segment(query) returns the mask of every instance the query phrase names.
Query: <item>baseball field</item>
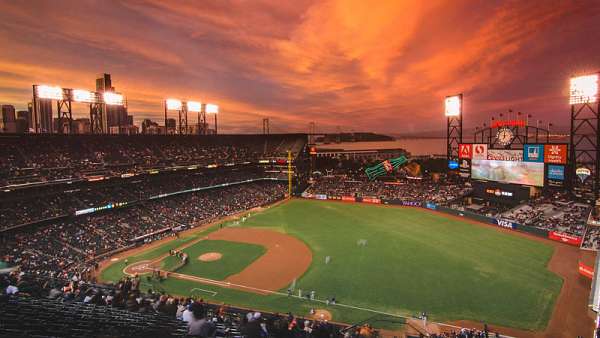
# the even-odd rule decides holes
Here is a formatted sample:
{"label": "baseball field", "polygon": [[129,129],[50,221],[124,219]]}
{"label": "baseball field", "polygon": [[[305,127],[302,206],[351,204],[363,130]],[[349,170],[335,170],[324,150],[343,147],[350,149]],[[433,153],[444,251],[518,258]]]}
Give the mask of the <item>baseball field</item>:
{"label": "baseball field", "polygon": [[[445,322],[467,320],[532,331],[543,330],[548,323],[563,282],[562,278],[547,268],[555,249],[552,244],[421,209],[295,199],[239,218],[187,233],[177,238],[117,255],[104,264],[100,276],[103,281],[116,281],[125,274],[148,273],[154,269],[172,272],[162,283],[143,279],[143,285],[181,296],[194,295],[209,300],[266,311],[308,314],[310,307],[329,311],[334,321],[353,323],[379,313],[398,315],[413,315],[426,311],[432,320]],[[177,258],[169,255],[169,249],[176,249],[188,255],[188,263],[182,266]],[[306,299],[305,295],[314,290],[315,300]],[[336,298],[337,304],[326,304],[325,299]],[[293,287],[293,297],[287,295],[289,287]],[[296,297],[300,291],[304,297]]]}

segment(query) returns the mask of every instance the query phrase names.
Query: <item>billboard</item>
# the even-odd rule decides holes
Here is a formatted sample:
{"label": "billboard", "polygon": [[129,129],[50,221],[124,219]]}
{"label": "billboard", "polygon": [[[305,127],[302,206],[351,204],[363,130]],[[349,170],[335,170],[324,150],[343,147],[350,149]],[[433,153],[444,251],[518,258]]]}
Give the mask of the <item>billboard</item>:
{"label": "billboard", "polygon": [[458,161],[453,160],[449,160],[448,163],[448,168],[452,170],[458,169],[459,166]]}
{"label": "billboard", "polygon": [[459,159],[471,159],[472,157],[472,144],[459,144]]}
{"label": "billboard", "polygon": [[517,229],[517,224],[509,220],[494,218],[492,223],[500,227],[511,229]]}
{"label": "billboard", "polygon": [[580,237],[571,235],[564,233],[554,231],[550,231],[548,235],[548,238],[552,240],[557,241],[576,246],[580,246],[582,242],[582,238]]}
{"label": "billboard", "polygon": [[547,176],[548,179],[564,181],[565,177],[565,167],[561,165],[548,165]]}
{"label": "billboard", "polygon": [[524,147],[523,156],[523,160],[527,162],[544,162],[544,145],[540,144],[525,144]]}
{"label": "billboard", "polygon": [[473,160],[471,163],[471,175],[473,179],[477,179],[489,181],[535,186],[544,186],[544,164],[533,162],[511,161],[485,160]]}
{"label": "billboard", "polygon": [[544,147],[544,162],[554,164],[567,164],[567,144],[545,144]]}
{"label": "billboard", "polygon": [[459,165],[459,173],[460,177],[467,178],[469,178],[471,175],[471,160],[467,159],[461,159]]}
{"label": "billboard", "polygon": [[487,152],[487,160],[508,161],[523,161],[523,150],[501,149],[489,149]]}
{"label": "billboard", "polygon": [[486,144],[474,144],[472,149],[473,151],[472,155],[472,159],[476,159],[483,160],[488,159],[488,145]]}

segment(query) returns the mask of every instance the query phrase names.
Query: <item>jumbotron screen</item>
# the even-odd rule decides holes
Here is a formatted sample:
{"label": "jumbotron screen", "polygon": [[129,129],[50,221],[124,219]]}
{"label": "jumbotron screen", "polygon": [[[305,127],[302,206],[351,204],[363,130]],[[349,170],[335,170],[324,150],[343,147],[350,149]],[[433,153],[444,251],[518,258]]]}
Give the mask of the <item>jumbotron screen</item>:
{"label": "jumbotron screen", "polygon": [[533,162],[513,161],[485,160],[472,160],[472,170],[471,174],[473,179],[477,179],[507,183],[535,186],[543,186],[544,182],[544,163]]}

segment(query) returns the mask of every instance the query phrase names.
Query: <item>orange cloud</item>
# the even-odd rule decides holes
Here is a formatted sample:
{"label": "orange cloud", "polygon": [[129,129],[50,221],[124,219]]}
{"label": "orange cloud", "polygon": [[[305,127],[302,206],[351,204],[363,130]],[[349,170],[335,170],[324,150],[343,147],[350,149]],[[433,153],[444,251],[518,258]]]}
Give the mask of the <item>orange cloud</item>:
{"label": "orange cloud", "polygon": [[0,39],[5,42],[0,52],[0,101],[23,107],[30,98],[31,84],[44,82],[92,88],[95,73],[112,72],[115,86],[129,98],[130,110],[138,117],[162,118],[162,99],[172,96],[216,102],[221,106],[220,124],[226,132],[258,132],[262,117],[269,117],[280,131],[306,130],[309,121],[315,121],[321,130],[347,129],[398,132],[443,129],[442,103],[444,95],[465,92],[466,125],[479,123],[492,112],[509,109],[527,111],[562,121],[561,111],[566,111],[565,84],[571,73],[600,69],[597,57],[600,47],[587,43],[600,38],[597,27],[600,5],[595,1],[567,2],[494,2],[393,0],[373,2],[339,0],[282,2],[273,0],[200,2],[194,1],[115,1],[109,6],[101,2],[51,2],[33,0],[26,3],[6,2],[0,3]]}

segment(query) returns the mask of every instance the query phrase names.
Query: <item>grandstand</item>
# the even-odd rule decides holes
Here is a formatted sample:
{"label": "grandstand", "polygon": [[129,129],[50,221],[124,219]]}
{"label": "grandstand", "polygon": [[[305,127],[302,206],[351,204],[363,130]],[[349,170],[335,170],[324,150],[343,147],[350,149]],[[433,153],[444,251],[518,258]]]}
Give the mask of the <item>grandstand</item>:
{"label": "grandstand", "polygon": [[[184,320],[184,312],[195,312],[204,329],[219,337],[287,336],[325,337],[380,336],[482,337],[488,335],[527,337],[529,332],[557,332],[553,311],[555,301],[559,313],[576,306],[560,297],[562,267],[547,271],[546,262],[558,259],[553,250],[583,262],[575,250],[598,250],[600,239],[590,204],[559,189],[542,190],[502,184],[489,180],[464,179],[433,158],[405,159],[392,168],[376,160],[327,157],[314,162],[306,134],[279,135],[159,136],[105,136],[71,136],[43,135],[2,137],[0,216],[0,259],[3,263],[0,335],[59,336],[92,335],[98,328],[112,336],[188,336],[193,325]],[[459,280],[469,286],[475,276],[464,264],[423,251],[423,260],[416,259],[408,280],[401,249],[388,250],[389,243],[400,243],[414,253],[427,249],[428,245],[415,246],[409,239],[454,246],[454,240],[469,244],[472,251],[495,246],[490,238],[505,245],[480,256],[478,262],[492,280],[477,280],[469,294],[480,302],[506,302],[503,292],[520,299],[508,302],[515,307],[508,313],[488,305],[469,313],[466,302],[443,302],[463,296],[458,285],[438,295],[433,288],[426,293],[440,298],[408,299],[419,292],[409,281],[429,282],[428,264],[437,267],[449,285]],[[288,199],[288,155],[293,172],[293,193],[297,198],[352,202],[353,207],[317,206]],[[371,253],[360,262],[385,261],[398,267],[384,275],[355,261],[356,247]],[[528,269],[514,269],[520,260],[515,250],[531,250]],[[482,223],[527,234],[522,238],[489,231]],[[565,243],[555,247],[530,241],[530,234]],[[176,250],[190,258],[175,264],[164,254]],[[561,289],[580,295],[581,288],[568,279]],[[372,278],[395,280],[402,287],[389,289]],[[586,323],[585,315],[567,315],[568,323]],[[327,245],[347,236],[354,247]],[[334,291],[337,279],[345,280],[351,287]],[[376,211],[374,204],[407,207]],[[490,285],[502,285],[494,295],[486,295]],[[457,270],[469,274],[455,280],[450,271]],[[365,168],[377,166],[377,175],[366,175]],[[335,279],[323,272],[324,268],[336,269]],[[199,262],[205,253],[217,263]],[[328,229],[348,229],[344,237]],[[361,289],[367,280],[377,291]],[[432,310],[429,324],[421,310]],[[361,274],[345,269],[356,264]],[[573,260],[561,265],[573,270]],[[477,229],[470,228],[470,221],[478,222]],[[497,262],[499,254],[507,263]],[[251,237],[249,230],[261,233]]]}

